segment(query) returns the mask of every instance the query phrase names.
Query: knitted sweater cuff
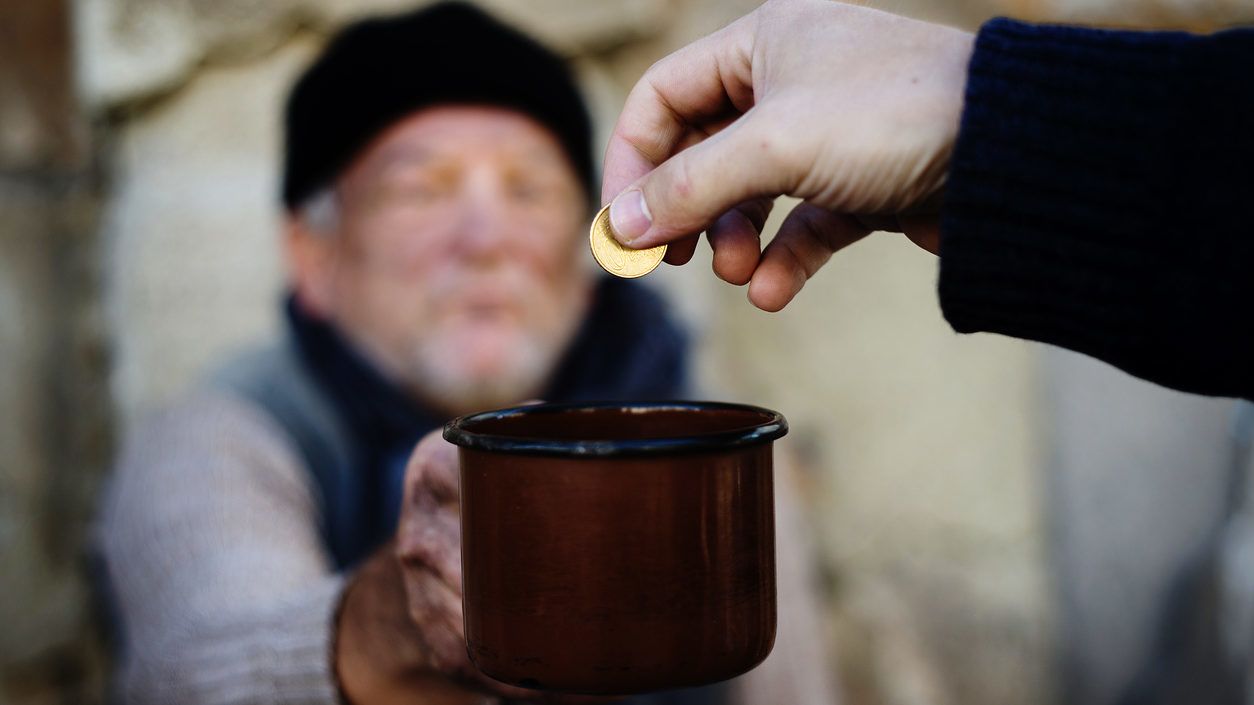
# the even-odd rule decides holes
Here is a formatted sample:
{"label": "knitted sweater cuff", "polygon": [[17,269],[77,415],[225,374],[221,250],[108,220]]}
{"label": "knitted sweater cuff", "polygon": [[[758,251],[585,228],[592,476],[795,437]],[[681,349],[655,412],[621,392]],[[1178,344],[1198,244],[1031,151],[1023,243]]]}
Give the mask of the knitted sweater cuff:
{"label": "knitted sweater cuff", "polygon": [[340,698],[333,674],[332,653],[333,620],[343,586],[342,576],[332,575],[319,580],[297,595],[252,616],[249,625],[224,625],[222,639],[210,633],[179,655],[178,669],[163,668],[163,672],[175,674],[169,687],[177,691],[176,699],[186,702],[336,703]]}
{"label": "knitted sweater cuff", "polygon": [[327,578],[308,592],[300,602],[287,606],[275,615],[274,636],[260,644],[259,659],[268,659],[274,679],[275,694],[274,703],[339,702],[341,698],[334,674],[333,636],[334,623],[343,587],[343,577],[336,575]]}
{"label": "knitted sweater cuff", "polygon": [[1223,322],[1221,313],[1246,294],[1237,283],[1251,278],[1245,245],[1233,242],[1234,233],[1198,225],[1197,213],[1222,204],[1205,202],[1207,189],[1196,184],[1217,182],[1215,169],[1245,173],[1236,155],[1252,146],[1227,142],[1213,151],[1214,135],[1240,136],[1247,131],[1230,112],[1234,91],[1249,84],[1237,78],[1233,41],[1172,32],[1119,32],[1028,24],[997,18],[980,29],[969,70],[963,121],[952,162],[943,217],[939,292],[944,315],[957,332],[994,332],[1051,343],[1084,352],[1169,386],[1211,393],[1247,394],[1227,380],[1206,376],[1215,354],[1238,354],[1251,340],[1232,340],[1232,321]]}

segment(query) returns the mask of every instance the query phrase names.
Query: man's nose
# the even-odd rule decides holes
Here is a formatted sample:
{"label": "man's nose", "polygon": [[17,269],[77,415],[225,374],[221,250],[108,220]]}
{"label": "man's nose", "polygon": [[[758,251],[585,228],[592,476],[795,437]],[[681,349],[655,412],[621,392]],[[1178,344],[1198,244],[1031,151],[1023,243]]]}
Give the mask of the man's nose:
{"label": "man's nose", "polygon": [[508,227],[505,196],[498,182],[486,175],[468,180],[462,199],[461,210],[461,225],[457,240],[457,248],[467,256],[477,259],[492,259],[502,255]]}

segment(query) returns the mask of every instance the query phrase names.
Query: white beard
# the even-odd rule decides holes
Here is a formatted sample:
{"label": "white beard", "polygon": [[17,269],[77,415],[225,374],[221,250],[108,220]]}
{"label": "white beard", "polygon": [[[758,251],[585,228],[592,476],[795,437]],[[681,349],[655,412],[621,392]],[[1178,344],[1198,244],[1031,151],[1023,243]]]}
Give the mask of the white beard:
{"label": "white beard", "polygon": [[436,404],[443,409],[458,414],[501,408],[525,401],[540,393],[562,354],[570,335],[521,334],[511,346],[501,368],[489,375],[470,370],[459,357],[459,352],[447,336],[435,335],[423,340],[414,352],[406,371],[407,382],[420,397]]}
{"label": "white beard", "polygon": [[471,297],[467,292],[484,285],[482,278],[449,275],[447,282],[429,281],[431,301],[413,321],[407,343],[393,348],[392,367],[396,380],[418,398],[441,411],[457,415],[514,405],[540,395],[586,314],[590,298],[583,281],[551,291],[517,267],[500,268],[492,274],[491,285],[513,293],[515,300],[529,302],[526,312],[501,313],[508,320],[493,323],[477,320],[475,314],[441,303],[462,301]]}

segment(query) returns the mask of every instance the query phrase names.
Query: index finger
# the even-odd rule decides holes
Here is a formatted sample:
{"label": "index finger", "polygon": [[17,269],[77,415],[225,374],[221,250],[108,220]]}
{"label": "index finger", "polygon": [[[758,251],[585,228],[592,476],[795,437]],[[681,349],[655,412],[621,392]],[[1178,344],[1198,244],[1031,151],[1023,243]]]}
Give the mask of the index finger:
{"label": "index finger", "polygon": [[650,67],[630,92],[610,137],[604,160],[602,203],[607,203],[617,194],[671,156],[692,128],[747,111],[754,103],[751,67],[753,14],[741,18],[726,27],[667,56]]}

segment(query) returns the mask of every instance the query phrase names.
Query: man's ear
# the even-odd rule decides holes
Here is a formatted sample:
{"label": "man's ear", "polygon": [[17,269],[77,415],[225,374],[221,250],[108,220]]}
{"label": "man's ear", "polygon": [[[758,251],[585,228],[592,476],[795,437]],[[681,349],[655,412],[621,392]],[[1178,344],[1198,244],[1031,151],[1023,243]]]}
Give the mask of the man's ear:
{"label": "man's ear", "polygon": [[334,233],[317,232],[311,229],[305,221],[294,213],[289,212],[284,215],[284,254],[291,286],[299,304],[308,312],[325,319],[330,318],[334,299],[336,251]]}

